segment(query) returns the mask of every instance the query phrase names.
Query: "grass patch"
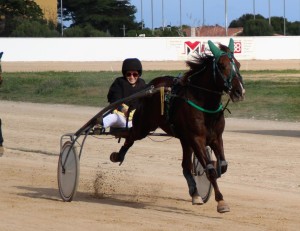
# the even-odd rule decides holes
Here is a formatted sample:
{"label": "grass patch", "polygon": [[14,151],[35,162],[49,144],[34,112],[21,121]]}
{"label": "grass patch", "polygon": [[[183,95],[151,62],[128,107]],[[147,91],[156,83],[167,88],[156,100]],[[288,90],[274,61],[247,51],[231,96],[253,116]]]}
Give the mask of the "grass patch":
{"label": "grass patch", "polygon": [[[107,103],[106,97],[109,87],[115,78],[120,76],[120,72],[23,72],[16,73],[3,73],[4,82],[0,89],[0,100],[19,101],[35,102],[40,103],[68,104],[105,107]],[[246,71],[241,73],[244,77],[246,92],[246,101],[238,103],[230,103],[229,108],[233,114],[225,114],[229,117],[248,118],[277,120],[290,121],[300,121],[300,70],[286,70],[284,71]],[[184,72],[182,71],[145,71],[143,77],[147,83],[156,76],[169,75],[177,76]]]}

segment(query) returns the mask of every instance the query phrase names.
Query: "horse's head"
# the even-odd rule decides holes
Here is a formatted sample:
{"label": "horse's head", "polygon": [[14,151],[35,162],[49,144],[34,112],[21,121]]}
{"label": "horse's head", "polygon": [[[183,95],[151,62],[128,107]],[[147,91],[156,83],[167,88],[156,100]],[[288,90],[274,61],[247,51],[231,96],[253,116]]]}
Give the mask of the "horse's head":
{"label": "horse's head", "polygon": [[235,59],[234,54],[234,42],[231,37],[228,47],[221,44],[217,47],[213,42],[209,41],[208,42],[209,47],[214,57],[214,73],[217,83],[221,86],[222,90],[229,94],[230,97],[233,102],[239,101],[244,99],[245,91],[243,82],[242,77],[239,72],[240,67],[240,63]]}

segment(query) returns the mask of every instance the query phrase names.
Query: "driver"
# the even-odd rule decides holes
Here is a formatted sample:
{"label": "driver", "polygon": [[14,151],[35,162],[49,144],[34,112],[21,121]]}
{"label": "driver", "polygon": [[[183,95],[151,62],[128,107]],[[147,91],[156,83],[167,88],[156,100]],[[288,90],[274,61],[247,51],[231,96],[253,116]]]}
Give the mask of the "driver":
{"label": "driver", "polygon": [[[141,78],[142,74],[142,65],[139,59],[135,58],[128,58],[123,61],[122,68],[122,76],[115,79],[110,88],[107,97],[109,104],[113,103],[119,100],[130,96],[144,89],[146,85],[145,81]],[[104,117],[99,119],[100,126],[94,128],[94,133],[98,130],[109,127],[126,127],[126,122],[128,118],[128,127],[132,127],[132,120],[133,114],[137,106],[137,100],[134,100],[127,104],[124,103],[117,108],[110,114]]]}

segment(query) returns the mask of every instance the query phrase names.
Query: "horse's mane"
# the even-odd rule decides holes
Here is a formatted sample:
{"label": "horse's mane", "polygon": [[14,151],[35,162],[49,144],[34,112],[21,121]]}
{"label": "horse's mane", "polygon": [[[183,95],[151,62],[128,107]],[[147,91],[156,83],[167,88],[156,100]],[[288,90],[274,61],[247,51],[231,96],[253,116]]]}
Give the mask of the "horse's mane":
{"label": "horse's mane", "polygon": [[[189,68],[189,70],[184,74],[182,79],[183,83],[185,83],[187,82],[189,77],[196,73],[200,73],[204,71],[205,71],[206,68],[205,67],[213,62],[214,57],[210,55],[203,53],[202,54],[196,53],[193,57],[193,59],[191,60],[186,61],[186,63]],[[219,48],[226,53],[230,52],[229,48],[226,46],[222,44],[219,44]]]}
{"label": "horse's mane", "polygon": [[198,54],[198,53],[194,55],[192,60],[190,60],[186,61],[186,63],[189,68],[189,70],[183,75],[182,80],[184,82],[188,81],[188,78],[194,74],[196,73],[200,73],[204,71],[205,71],[207,65],[213,62],[213,56],[206,54]]}

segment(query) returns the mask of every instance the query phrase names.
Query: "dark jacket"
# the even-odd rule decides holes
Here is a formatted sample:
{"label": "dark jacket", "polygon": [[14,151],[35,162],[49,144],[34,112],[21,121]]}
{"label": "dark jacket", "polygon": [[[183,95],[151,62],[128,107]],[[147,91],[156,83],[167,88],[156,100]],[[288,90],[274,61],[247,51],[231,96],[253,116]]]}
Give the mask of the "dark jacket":
{"label": "dark jacket", "polygon": [[[109,103],[112,103],[118,100],[125,98],[142,90],[146,87],[146,83],[143,79],[139,78],[138,79],[134,87],[129,83],[125,77],[119,77],[115,79],[115,80],[112,84],[109,90],[107,97]],[[137,105],[137,100],[134,100],[127,104],[127,105],[131,107],[131,109],[135,109]]]}

